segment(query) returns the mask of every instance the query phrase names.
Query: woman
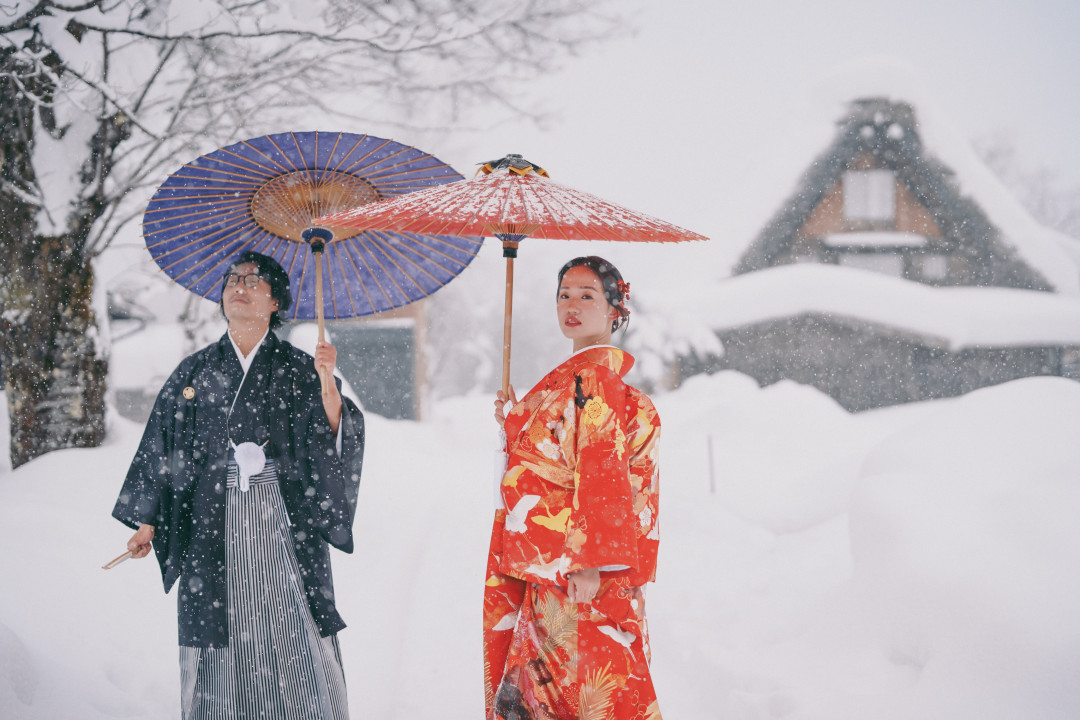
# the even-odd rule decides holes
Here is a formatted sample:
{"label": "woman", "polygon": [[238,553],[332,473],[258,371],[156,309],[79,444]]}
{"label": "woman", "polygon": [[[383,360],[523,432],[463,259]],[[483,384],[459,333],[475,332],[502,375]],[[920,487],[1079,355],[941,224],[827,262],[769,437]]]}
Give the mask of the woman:
{"label": "woman", "polygon": [[559,273],[556,310],[561,332],[574,343],[572,356],[545,376],[519,403],[510,389],[511,410],[503,417],[507,397],[499,391],[494,415],[506,433],[507,466],[499,488],[503,507],[496,511],[489,555],[484,606],[485,685],[488,720],[522,720],[598,718],[661,720],[649,672],[649,648],[642,585],[654,579],[658,538],[658,446],[660,422],[649,397],[622,381],[634,358],[610,345],[611,335],[630,316],[625,304],[630,289],[614,266],[597,256],[572,259]]}
{"label": "woman", "polygon": [[291,302],[287,273],[271,257],[246,251],[223,276],[221,307],[229,326],[222,339],[183,360],[160,393],[112,515],[137,531],[127,545],[137,559],[155,550],[167,591],[177,583],[183,719],[267,717],[295,720],[346,719],[349,713],[336,633],[346,626],[335,606],[328,546],[351,552],[353,523],[364,448],[363,415],[331,382],[323,395],[316,367],[332,375],[337,351],[321,342],[313,358],[276,337],[273,331]]}

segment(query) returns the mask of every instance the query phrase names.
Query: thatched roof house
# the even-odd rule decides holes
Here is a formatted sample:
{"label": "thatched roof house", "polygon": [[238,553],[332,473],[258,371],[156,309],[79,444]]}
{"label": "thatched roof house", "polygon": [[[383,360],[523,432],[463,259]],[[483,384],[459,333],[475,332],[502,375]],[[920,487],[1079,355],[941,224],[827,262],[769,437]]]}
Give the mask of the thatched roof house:
{"label": "thatched roof house", "polygon": [[1006,240],[975,201],[961,192],[952,172],[924,148],[913,107],[881,98],[859,99],[849,105],[849,114],[840,120],[835,140],[810,167],[794,193],[745,252],[735,268],[736,275],[794,262],[815,262],[869,269],[932,285],[992,285],[1037,290],[1054,290],[1051,282]]}
{"label": "thatched roof house", "polygon": [[820,388],[852,411],[910,401],[953,396],[981,387],[1037,374],[1080,378],[1080,300],[1076,296],[1078,268],[1045,240],[1013,227],[1008,232],[990,219],[996,214],[977,202],[955,173],[924,146],[913,106],[879,97],[852,101],[830,146],[810,165],[795,189],[736,263],[736,277],[723,283],[704,300],[714,311],[709,323],[725,347],[722,356],[682,358],[681,375],[731,368],[755,377],[763,386],[785,378]]}

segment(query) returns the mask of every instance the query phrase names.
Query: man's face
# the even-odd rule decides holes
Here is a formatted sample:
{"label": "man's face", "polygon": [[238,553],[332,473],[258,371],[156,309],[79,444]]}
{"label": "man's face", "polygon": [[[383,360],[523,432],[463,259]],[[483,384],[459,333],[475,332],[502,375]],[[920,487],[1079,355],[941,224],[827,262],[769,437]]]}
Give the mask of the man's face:
{"label": "man's face", "polygon": [[268,281],[260,277],[254,287],[249,287],[249,283],[255,282],[251,276],[258,275],[258,267],[253,263],[244,263],[233,268],[230,273],[240,278],[234,282],[234,277],[228,277],[222,296],[222,301],[224,313],[231,327],[239,323],[255,328],[268,329],[272,313],[278,309],[278,303],[271,295],[271,289]]}

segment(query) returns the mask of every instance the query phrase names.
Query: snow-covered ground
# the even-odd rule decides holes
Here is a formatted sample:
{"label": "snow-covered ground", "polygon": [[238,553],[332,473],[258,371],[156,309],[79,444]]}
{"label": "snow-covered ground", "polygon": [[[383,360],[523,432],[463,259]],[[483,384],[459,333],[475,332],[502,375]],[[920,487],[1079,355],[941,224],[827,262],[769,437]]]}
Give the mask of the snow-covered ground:
{"label": "snow-covered ground", "polygon": [[[805,308],[837,313],[836,293],[856,298],[863,318],[939,335],[953,346],[1047,338],[1070,343],[1076,331],[1077,246],[1036,225],[984,166],[968,142],[1004,125],[1024,152],[1042,147],[1041,163],[1061,161],[1071,184],[1078,145],[1068,141],[1077,93],[1062,92],[1079,67],[1065,2],[938,2],[929,13],[831,3],[760,4],[635,1],[627,12],[641,29],[529,86],[539,106],[559,116],[547,129],[514,122],[469,133],[439,129],[399,138],[432,150],[467,174],[477,161],[519,151],[568,183],[709,235],[715,242],[676,248],[640,248],[615,258],[635,289],[635,328],[653,333],[652,347],[716,343],[709,328]],[[1050,378],[1025,379],[957,398],[850,415],[816,390],[785,382],[763,390],[739,373],[721,373],[654,397],[664,422],[661,569],[649,596],[655,683],[668,720],[1076,720],[1080,710],[1080,383]],[[142,428],[114,415],[105,447],[54,452],[12,472],[7,456],[6,398],[0,392],[0,719],[174,718],[179,705],[174,597],[164,597],[153,561],[131,562],[104,573],[100,565],[121,552],[130,532],[108,516]],[[338,596],[348,627],[340,636],[354,718],[478,718],[481,711],[480,601],[490,518],[492,422],[487,394],[440,400],[423,424],[368,417],[368,459],[361,491],[356,554],[335,556]],[[930,289],[881,277],[866,290],[865,274],[833,268],[783,269],[720,282],[828,142],[847,102],[868,94],[913,102],[928,151],[944,163],[1026,260],[1046,272],[1069,298],[984,289]],[[609,249],[529,242],[519,279],[515,368],[523,386],[542,366],[553,335],[548,306],[524,299],[550,296],[555,270],[570,256]],[[111,343],[110,389],[157,386],[184,352],[174,326],[184,291],[165,285],[138,298],[156,317],[136,341],[156,358]],[[474,326],[497,327],[502,305],[498,249],[487,247],[470,271],[439,294],[445,318],[455,306]],[[152,268],[132,223],[98,266],[98,288],[141,287]],[[454,386],[484,387],[496,373],[473,325],[447,325],[445,332],[466,340],[444,353],[470,372]],[[174,3],[178,23],[199,27],[209,3]],[[57,197],[71,195],[70,177],[41,177]],[[371,125],[352,129],[393,137],[399,126]],[[66,143],[50,140],[38,149],[56,155]],[[86,128],[75,127],[65,142],[85,141]]]}
{"label": "snow-covered ground", "polygon": [[[1060,378],[1029,378],[950,399],[850,415],[818,391],[786,382],[761,390],[747,377],[730,372],[692,378],[679,390],[654,397],[664,423],[662,471],[662,541],[658,583],[649,590],[654,676],[664,714],[670,719],[934,720],[1054,720],[1080,716],[1080,385]],[[352,715],[358,718],[477,718],[482,713],[480,607],[484,561],[490,519],[492,423],[487,395],[441,401],[424,424],[369,416],[368,458],[361,490],[356,554],[333,556],[338,595],[348,627],[341,636]],[[173,718],[179,709],[174,598],[162,595],[158,570],[148,559],[101,571],[102,563],[123,551],[129,531],[108,515],[142,428],[115,417],[105,447],[49,453],[14,472],[0,465],[0,718]]]}

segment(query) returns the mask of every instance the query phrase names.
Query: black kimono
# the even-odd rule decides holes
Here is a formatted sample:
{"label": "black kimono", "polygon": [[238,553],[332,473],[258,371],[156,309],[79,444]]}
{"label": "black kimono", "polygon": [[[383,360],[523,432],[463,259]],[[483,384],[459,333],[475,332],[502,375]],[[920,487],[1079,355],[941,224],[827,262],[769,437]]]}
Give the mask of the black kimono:
{"label": "black kimono", "polygon": [[364,450],[364,419],[356,405],[343,397],[341,426],[342,446],[340,458],[321,399],[320,381],[312,358],[269,332],[257,351],[246,377],[228,335],[182,361],[160,392],[112,515],[134,529],[142,522],[156,526],[153,544],[167,593],[178,579],[179,644],[183,646],[212,648],[228,646],[225,534],[225,496],[231,443],[253,442],[263,446],[266,456],[275,461],[309,608],[321,635],[326,637],[346,627],[335,607],[328,544],[348,553],[353,549],[352,529]]}

